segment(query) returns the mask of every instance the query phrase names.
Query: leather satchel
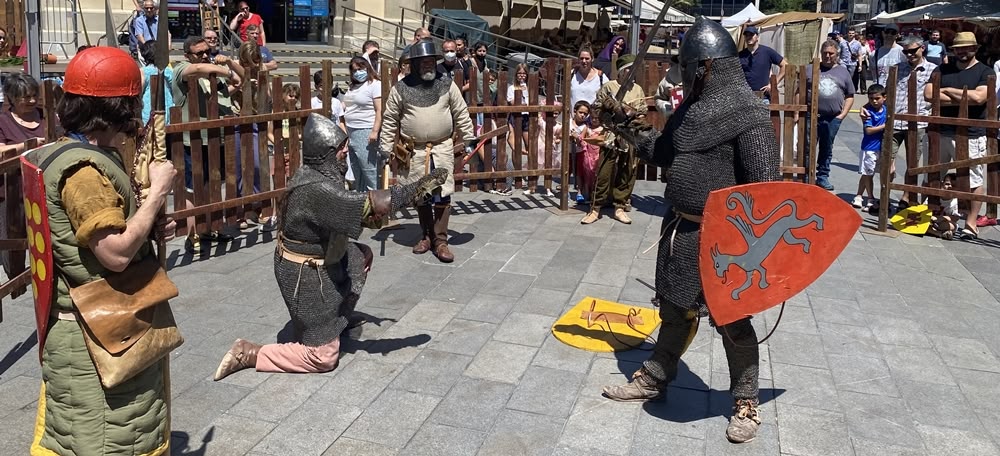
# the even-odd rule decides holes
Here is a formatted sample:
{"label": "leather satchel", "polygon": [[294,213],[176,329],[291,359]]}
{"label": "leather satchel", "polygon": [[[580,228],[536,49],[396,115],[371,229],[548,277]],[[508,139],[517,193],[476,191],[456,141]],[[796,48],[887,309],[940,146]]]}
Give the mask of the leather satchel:
{"label": "leather satchel", "polygon": [[409,172],[410,166],[410,160],[414,153],[415,149],[415,145],[413,140],[399,135],[394,143],[393,151],[390,158],[394,163],[396,172],[405,174]]}
{"label": "leather satchel", "polygon": [[80,314],[84,339],[104,389],[112,388],[128,380],[161,359],[183,343],[167,300],[179,294],[176,286],[168,277],[154,256],[149,256],[123,271],[70,289],[70,294]]}

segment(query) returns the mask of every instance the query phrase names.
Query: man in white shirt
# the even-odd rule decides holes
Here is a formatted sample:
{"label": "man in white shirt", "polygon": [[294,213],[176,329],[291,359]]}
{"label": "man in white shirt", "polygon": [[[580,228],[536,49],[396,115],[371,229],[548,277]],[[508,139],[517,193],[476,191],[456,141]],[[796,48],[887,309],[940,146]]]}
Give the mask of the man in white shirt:
{"label": "man in white shirt", "polygon": [[889,68],[898,64],[906,60],[902,52],[902,47],[895,42],[899,32],[898,27],[894,24],[888,24],[883,31],[883,44],[875,51],[876,77],[876,82],[881,85],[886,86]]}

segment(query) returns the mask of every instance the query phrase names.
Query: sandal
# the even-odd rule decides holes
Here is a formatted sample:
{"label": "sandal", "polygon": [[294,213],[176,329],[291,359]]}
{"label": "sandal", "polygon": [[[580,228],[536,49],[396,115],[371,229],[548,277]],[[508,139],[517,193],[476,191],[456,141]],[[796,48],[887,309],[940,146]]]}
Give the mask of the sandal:
{"label": "sandal", "polygon": [[978,232],[968,227],[964,227],[960,232],[956,233],[956,235],[959,239],[966,240],[974,240],[978,239]]}

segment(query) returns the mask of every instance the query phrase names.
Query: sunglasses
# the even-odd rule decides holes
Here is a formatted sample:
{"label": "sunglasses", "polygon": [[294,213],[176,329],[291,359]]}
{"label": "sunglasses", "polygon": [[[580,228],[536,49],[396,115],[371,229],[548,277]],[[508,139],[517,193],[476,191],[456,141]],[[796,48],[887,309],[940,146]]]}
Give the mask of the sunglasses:
{"label": "sunglasses", "polygon": [[916,55],[921,48],[917,47],[919,48],[909,49],[905,49],[902,51],[904,54],[912,56],[912,55]]}
{"label": "sunglasses", "polygon": [[248,7],[244,7],[239,9],[242,11],[248,11],[251,9]]}
{"label": "sunglasses", "polygon": [[206,36],[203,38],[207,41],[217,41],[218,39],[218,37],[210,36]]}
{"label": "sunglasses", "polygon": [[209,55],[209,50],[205,50],[201,51],[194,51],[190,52],[190,54],[196,56],[200,56],[204,55],[205,56]]}

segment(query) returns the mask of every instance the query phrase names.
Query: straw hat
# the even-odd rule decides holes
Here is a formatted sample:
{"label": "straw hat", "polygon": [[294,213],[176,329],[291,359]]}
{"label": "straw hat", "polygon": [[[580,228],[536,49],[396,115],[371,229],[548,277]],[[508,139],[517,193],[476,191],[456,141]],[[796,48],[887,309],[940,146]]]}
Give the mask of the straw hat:
{"label": "straw hat", "polygon": [[978,44],[974,33],[970,32],[959,32],[955,37],[952,43],[952,47],[978,46]]}

